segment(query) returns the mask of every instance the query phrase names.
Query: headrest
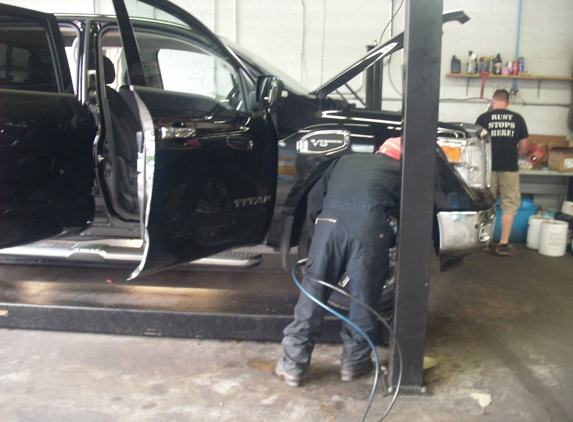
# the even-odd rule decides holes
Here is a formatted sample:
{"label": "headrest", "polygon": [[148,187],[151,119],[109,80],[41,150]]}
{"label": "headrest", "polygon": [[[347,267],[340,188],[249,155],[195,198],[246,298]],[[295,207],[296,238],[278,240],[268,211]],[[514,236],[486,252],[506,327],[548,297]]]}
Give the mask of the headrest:
{"label": "headrest", "polygon": [[112,61],[106,56],[103,56],[103,64],[104,70],[105,84],[108,85],[114,82],[116,77],[115,72],[115,68]]}

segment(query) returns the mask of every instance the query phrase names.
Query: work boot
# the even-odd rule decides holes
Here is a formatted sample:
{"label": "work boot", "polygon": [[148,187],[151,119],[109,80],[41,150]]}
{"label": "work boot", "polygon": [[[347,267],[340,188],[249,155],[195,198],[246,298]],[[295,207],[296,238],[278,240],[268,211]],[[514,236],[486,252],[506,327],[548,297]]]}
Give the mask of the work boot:
{"label": "work boot", "polygon": [[281,357],[278,361],[275,368],[275,374],[279,376],[284,378],[284,382],[289,386],[296,387],[300,386],[302,380],[302,376],[297,376],[291,375],[286,372],[283,367],[283,358]]}
{"label": "work boot", "polygon": [[357,379],[363,375],[369,374],[373,370],[373,365],[372,360],[369,359],[361,364],[347,367],[343,364],[340,372],[342,381],[347,382],[352,381]]}

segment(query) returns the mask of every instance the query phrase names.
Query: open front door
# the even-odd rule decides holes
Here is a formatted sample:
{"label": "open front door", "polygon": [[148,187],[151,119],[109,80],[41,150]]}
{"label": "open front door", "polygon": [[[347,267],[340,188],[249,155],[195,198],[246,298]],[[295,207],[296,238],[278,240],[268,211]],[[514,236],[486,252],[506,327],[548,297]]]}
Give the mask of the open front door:
{"label": "open front door", "polygon": [[[166,1],[133,2],[138,15],[128,13],[122,0],[114,0],[129,75],[131,103],[135,104],[142,125],[143,143],[140,147],[139,182],[141,220],[146,252],[140,265],[130,277],[133,278],[217,253],[237,246],[257,244],[264,240],[274,209],[277,174],[277,139],[275,130],[266,113],[249,109],[249,91],[254,90],[254,82],[248,79],[239,62],[209,30],[186,12]],[[175,23],[155,29],[136,17],[148,12],[155,19]]]}
{"label": "open front door", "polygon": [[92,146],[96,129],[91,115],[79,103],[73,91],[68,63],[61,34],[54,16],[12,6],[0,5],[0,247],[16,246],[61,234],[81,231],[94,216],[94,206],[91,191],[93,180]]}

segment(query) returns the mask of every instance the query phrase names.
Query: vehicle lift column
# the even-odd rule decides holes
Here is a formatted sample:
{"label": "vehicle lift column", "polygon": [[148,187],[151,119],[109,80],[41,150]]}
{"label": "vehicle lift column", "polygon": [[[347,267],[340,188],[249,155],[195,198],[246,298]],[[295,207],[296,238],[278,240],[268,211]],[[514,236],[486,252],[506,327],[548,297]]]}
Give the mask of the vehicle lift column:
{"label": "vehicle lift column", "polygon": [[[403,133],[404,151],[402,167],[402,185],[400,227],[398,234],[398,256],[396,270],[396,291],[393,324],[396,339],[400,347],[403,365],[401,391],[413,393],[425,393],[425,388],[422,384],[430,271],[434,201],[436,138],[438,119],[443,0],[405,0],[405,45],[404,114]],[[396,387],[399,375],[398,357],[395,348],[390,357],[388,384],[391,390]]]}
{"label": "vehicle lift column", "polygon": [[[378,61],[366,70],[365,98],[366,108],[374,110],[382,110],[383,72],[383,65],[382,61]],[[376,45],[367,45],[367,51],[369,51],[376,47]]]}

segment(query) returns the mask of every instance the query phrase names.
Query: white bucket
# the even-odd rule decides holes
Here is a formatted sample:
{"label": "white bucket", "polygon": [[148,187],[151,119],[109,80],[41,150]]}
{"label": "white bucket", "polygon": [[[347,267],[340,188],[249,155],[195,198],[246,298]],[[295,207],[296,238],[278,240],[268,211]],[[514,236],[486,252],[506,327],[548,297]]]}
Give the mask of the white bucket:
{"label": "white bucket", "polygon": [[548,256],[561,256],[565,255],[567,243],[567,239],[568,223],[564,221],[554,220],[543,221],[541,225],[541,229],[539,251],[540,254]]}
{"label": "white bucket", "polygon": [[566,214],[570,216],[573,216],[573,201],[564,201],[562,205],[562,210],[561,208],[562,213]]}
{"label": "white bucket", "polygon": [[526,242],[526,247],[537,250],[539,247],[541,231],[541,226],[544,221],[552,220],[550,219],[552,218],[544,215],[531,215],[528,220],[528,226]]}

